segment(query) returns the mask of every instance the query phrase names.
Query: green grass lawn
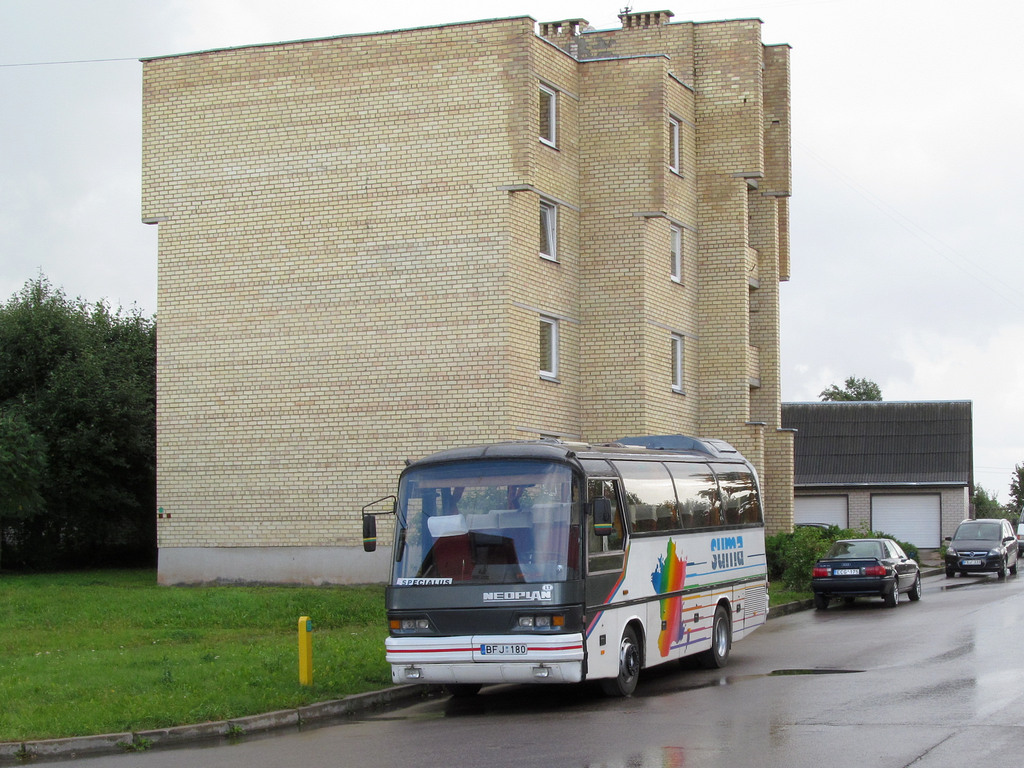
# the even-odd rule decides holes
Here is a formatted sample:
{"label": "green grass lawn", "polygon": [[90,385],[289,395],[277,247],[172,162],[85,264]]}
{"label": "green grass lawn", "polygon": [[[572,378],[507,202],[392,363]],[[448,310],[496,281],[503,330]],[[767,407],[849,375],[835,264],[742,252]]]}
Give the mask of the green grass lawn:
{"label": "green grass lawn", "polygon": [[[384,660],[385,619],[382,587],[218,587],[170,588],[157,586],[153,570],[33,575],[3,574],[0,583],[0,742],[136,730],[224,719],[302,705],[390,686],[390,671]],[[313,686],[301,686],[298,680],[298,619],[305,614],[313,620]]]}
{"label": "green grass lawn", "polygon": [[[158,587],[152,570],[31,575],[0,575],[0,742],[139,730],[225,719],[303,705],[390,686],[390,671],[384,660],[385,617],[382,587]],[[313,686],[298,683],[298,618],[305,615],[313,618]],[[808,595],[772,592],[772,605]]]}

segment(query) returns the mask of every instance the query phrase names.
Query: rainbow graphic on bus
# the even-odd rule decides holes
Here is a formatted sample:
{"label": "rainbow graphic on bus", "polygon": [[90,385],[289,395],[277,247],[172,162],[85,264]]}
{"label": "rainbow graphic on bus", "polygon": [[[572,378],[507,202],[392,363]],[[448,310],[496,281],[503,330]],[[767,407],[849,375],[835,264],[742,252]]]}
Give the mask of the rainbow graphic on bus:
{"label": "rainbow graphic on bus", "polygon": [[[658,558],[658,565],[651,575],[652,584],[657,595],[678,591],[683,588],[686,574],[686,564],[685,557],[677,557],[675,541],[669,538],[666,556]],[[682,629],[681,615],[682,597],[677,595],[660,601],[660,610],[662,626],[658,641],[659,650],[662,656],[667,657],[673,645],[681,639]]]}

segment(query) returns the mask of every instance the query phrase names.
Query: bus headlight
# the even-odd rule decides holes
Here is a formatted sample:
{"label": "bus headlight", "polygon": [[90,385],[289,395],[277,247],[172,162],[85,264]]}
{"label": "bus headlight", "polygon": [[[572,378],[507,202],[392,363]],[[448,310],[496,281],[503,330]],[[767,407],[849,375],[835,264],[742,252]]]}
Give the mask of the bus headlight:
{"label": "bus headlight", "polygon": [[422,617],[411,617],[409,618],[391,618],[389,621],[389,627],[392,632],[411,633],[418,633],[420,634],[432,631],[429,619]]}
{"label": "bus headlight", "polygon": [[517,620],[517,627],[520,629],[531,629],[544,630],[561,629],[565,623],[564,615],[536,614],[529,615],[520,615]]}

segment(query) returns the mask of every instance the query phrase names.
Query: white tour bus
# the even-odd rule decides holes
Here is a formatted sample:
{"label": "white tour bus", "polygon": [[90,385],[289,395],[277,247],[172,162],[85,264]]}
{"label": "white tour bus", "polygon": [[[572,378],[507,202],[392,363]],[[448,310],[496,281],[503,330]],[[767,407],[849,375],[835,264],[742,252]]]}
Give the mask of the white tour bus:
{"label": "white tour bus", "polygon": [[[363,510],[364,549],[376,549],[376,514],[397,513],[391,577],[385,596],[390,631],[385,650],[395,683],[441,683],[457,694],[474,694],[483,684],[599,681],[609,695],[631,695],[641,669],[696,653],[707,667],[725,666],[732,644],[765,623],[769,606],[763,517],[756,471],[735,449],[723,442],[673,435],[621,439],[617,444],[595,446],[550,440],[504,443],[443,451],[409,464],[401,474],[398,494],[368,505]],[[385,513],[373,509],[383,501],[392,505]]]}

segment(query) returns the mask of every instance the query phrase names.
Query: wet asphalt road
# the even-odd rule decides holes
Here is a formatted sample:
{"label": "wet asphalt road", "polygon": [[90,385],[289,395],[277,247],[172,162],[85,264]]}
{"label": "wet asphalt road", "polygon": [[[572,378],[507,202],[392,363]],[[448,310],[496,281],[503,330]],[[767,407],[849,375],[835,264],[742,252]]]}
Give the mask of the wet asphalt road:
{"label": "wet asphalt road", "polygon": [[457,766],[461,768],[619,768],[741,767],[946,768],[962,765],[1018,765],[1024,744],[1024,589],[1024,574],[999,581],[994,577],[927,578],[922,601],[887,609],[880,600],[835,605],[825,612],[807,611],[776,619],[734,647],[728,668],[714,672],[671,665],[645,672],[636,695],[628,699],[604,699],[595,687],[504,686],[487,688],[475,699],[458,701],[444,697],[300,732],[288,731],[226,744],[66,761],[62,765],[114,768],[219,768]]}

